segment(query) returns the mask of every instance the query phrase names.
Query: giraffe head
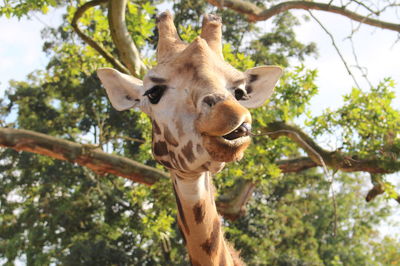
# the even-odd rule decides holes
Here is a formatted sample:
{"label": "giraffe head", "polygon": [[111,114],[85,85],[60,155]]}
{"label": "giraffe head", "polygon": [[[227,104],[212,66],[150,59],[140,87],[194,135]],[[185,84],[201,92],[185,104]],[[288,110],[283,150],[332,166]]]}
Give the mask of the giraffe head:
{"label": "giraffe head", "polygon": [[244,151],[250,143],[251,116],[247,108],[253,108],[261,106],[270,96],[276,83],[282,72],[279,67],[271,66],[256,67],[243,73],[224,61],[222,54],[221,31],[221,19],[213,15],[205,15],[203,22],[201,35],[188,45],[179,38],[170,13],[164,12],[158,18],[159,41],[157,49],[157,65],[146,74],[143,81],[109,68],[98,69],[98,75],[106,90],[112,105],[118,110],[125,110],[131,108],[138,108],[150,116],[153,124],[153,138],[152,142],[153,154],[156,160],[172,171],[183,173],[203,172],[207,171],[216,172],[223,168],[225,162],[235,161],[241,159]]}

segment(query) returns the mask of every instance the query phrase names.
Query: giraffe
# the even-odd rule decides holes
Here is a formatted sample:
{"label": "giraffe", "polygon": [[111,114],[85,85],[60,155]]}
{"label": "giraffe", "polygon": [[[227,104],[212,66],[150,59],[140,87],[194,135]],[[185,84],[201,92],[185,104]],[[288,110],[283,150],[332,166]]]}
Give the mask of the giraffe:
{"label": "giraffe", "polygon": [[144,76],[143,81],[110,68],[100,68],[97,72],[113,107],[120,111],[135,108],[145,112],[152,120],[152,150],[154,158],[161,164],[168,169],[170,173],[178,211],[178,224],[192,265],[244,265],[237,253],[224,238],[221,226],[221,219],[217,211],[213,194],[212,175],[222,170],[225,163],[240,160],[243,156],[244,151],[250,143],[251,115],[247,108],[260,107],[271,95],[274,87],[282,72],[281,68],[274,66],[263,66],[250,69],[243,73],[224,61],[222,53],[221,31],[222,23],[220,17],[213,15],[204,15],[201,34],[190,44],[185,43],[179,38],[170,12],[163,12],[157,18],[159,37],[156,56],[158,64]]}

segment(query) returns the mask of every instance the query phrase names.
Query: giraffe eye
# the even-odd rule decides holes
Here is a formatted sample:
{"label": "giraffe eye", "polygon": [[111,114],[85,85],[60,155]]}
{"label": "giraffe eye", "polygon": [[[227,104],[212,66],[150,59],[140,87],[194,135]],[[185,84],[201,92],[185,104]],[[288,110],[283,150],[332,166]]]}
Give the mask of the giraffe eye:
{"label": "giraffe eye", "polygon": [[243,89],[237,88],[235,90],[234,88],[234,93],[235,99],[239,101],[240,100],[244,100],[248,99],[248,95],[247,94]]}
{"label": "giraffe eye", "polygon": [[157,104],[160,100],[164,92],[167,87],[168,86],[162,85],[157,85],[153,87],[145,92],[143,96],[147,96],[151,104]]}

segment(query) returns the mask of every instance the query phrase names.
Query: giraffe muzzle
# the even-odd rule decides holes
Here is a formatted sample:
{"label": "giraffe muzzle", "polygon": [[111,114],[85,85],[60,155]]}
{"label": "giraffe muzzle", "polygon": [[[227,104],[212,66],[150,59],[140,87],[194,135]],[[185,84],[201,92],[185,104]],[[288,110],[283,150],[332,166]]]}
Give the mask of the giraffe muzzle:
{"label": "giraffe muzzle", "polygon": [[[242,136],[248,135],[251,127],[251,116],[248,110],[235,101],[230,99],[222,100],[216,103],[211,105],[210,112],[204,115],[201,115],[196,122],[196,127],[199,132],[203,135],[223,137],[226,140],[234,140]],[[205,99],[208,100],[207,96]]]}
{"label": "giraffe muzzle", "polygon": [[244,151],[250,143],[251,125],[251,116],[250,112],[236,101],[231,99],[227,99],[216,102],[211,102],[207,97],[204,106],[208,105],[207,109],[210,111],[199,117],[196,122],[196,128],[203,138],[203,144],[208,153],[214,161],[223,162],[237,161],[241,159]]}
{"label": "giraffe muzzle", "polygon": [[231,132],[221,137],[228,140],[233,140],[237,139],[241,137],[249,136],[251,132],[251,124],[245,122],[241,124],[241,125]]}

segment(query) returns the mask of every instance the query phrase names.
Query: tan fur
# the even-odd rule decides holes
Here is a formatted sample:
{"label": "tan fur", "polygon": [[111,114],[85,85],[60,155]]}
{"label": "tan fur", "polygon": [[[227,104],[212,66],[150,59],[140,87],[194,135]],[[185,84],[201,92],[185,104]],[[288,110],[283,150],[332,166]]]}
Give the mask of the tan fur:
{"label": "tan fur", "polygon": [[166,59],[169,55],[171,51],[179,51],[183,50],[186,46],[179,38],[175,27],[173,23],[172,16],[169,12],[166,12],[161,14],[158,18],[159,42],[157,48],[157,60],[159,63]]}
{"label": "tan fur", "polygon": [[[178,38],[172,22],[172,17],[168,15],[163,15],[158,24],[160,35],[157,57],[160,63],[151,71],[152,75],[168,80],[169,86],[174,88],[172,93],[183,93],[187,95],[184,109],[180,107],[174,107],[177,113],[173,117],[177,134],[173,136],[171,125],[165,126],[163,131],[165,140],[169,143],[173,142],[176,147],[170,160],[174,166],[179,163],[180,169],[172,172],[175,195],[177,200],[178,214],[178,221],[184,237],[192,265],[240,265],[237,255],[224,240],[220,219],[216,209],[210,172],[206,172],[212,167],[218,171],[224,166],[223,162],[239,160],[250,142],[250,138],[243,138],[239,141],[227,141],[220,137],[231,132],[244,122],[251,123],[251,117],[249,111],[237,102],[230,93],[226,91],[226,87],[238,80],[244,80],[244,75],[223,61],[221,39],[221,21],[213,16],[206,16],[203,22],[203,29],[201,35],[183,49],[183,44]],[[185,118],[192,116],[192,125],[185,124],[178,116],[183,112],[187,113]],[[206,153],[212,161],[204,161],[201,165],[195,166]],[[195,131],[198,135],[187,138],[187,132],[188,128]],[[209,107],[201,100],[210,95],[211,102]],[[162,145],[155,143],[158,153],[165,153]],[[161,33],[168,36],[161,37]],[[145,80],[145,85],[150,79]],[[169,149],[175,148],[170,145]]]}
{"label": "tan fur", "polygon": [[[98,74],[114,107],[118,110],[125,110],[136,106],[151,117],[153,126],[152,139],[152,150],[155,159],[169,170],[171,174],[178,212],[178,222],[192,265],[242,265],[237,252],[225,241],[221,227],[221,220],[216,208],[211,175],[222,170],[226,162],[241,160],[244,151],[250,143],[249,130],[251,122],[251,115],[245,107],[255,107],[263,103],[271,95],[273,87],[280,75],[282,69],[275,67],[258,67],[244,73],[235,69],[223,60],[221,37],[221,19],[210,14],[204,17],[201,35],[189,44],[182,42],[177,33],[171,14],[165,12],[158,17],[159,42],[157,49],[157,65],[149,71],[142,81],[109,68],[98,69]],[[157,102],[147,93],[157,91],[160,87],[164,89]],[[234,99],[237,88],[247,95],[246,99]]]}
{"label": "tan fur", "polygon": [[235,261],[229,248],[225,243],[219,215],[218,215],[212,193],[213,193],[211,185],[209,184],[211,175],[206,172],[196,179],[188,180],[183,177],[179,177],[173,174],[174,183],[174,190],[176,194],[178,210],[178,220],[181,231],[185,240],[190,257],[191,263],[197,263],[197,265],[222,265],[219,263],[223,262],[227,265],[235,265],[234,262]]}
{"label": "tan fur", "polygon": [[216,54],[222,58],[223,58],[222,51],[222,43],[221,38],[222,34],[221,29],[222,24],[221,22],[221,18],[218,17],[214,15],[205,15],[204,18],[202,26],[202,31],[200,36],[207,41],[207,42],[209,46]]}

